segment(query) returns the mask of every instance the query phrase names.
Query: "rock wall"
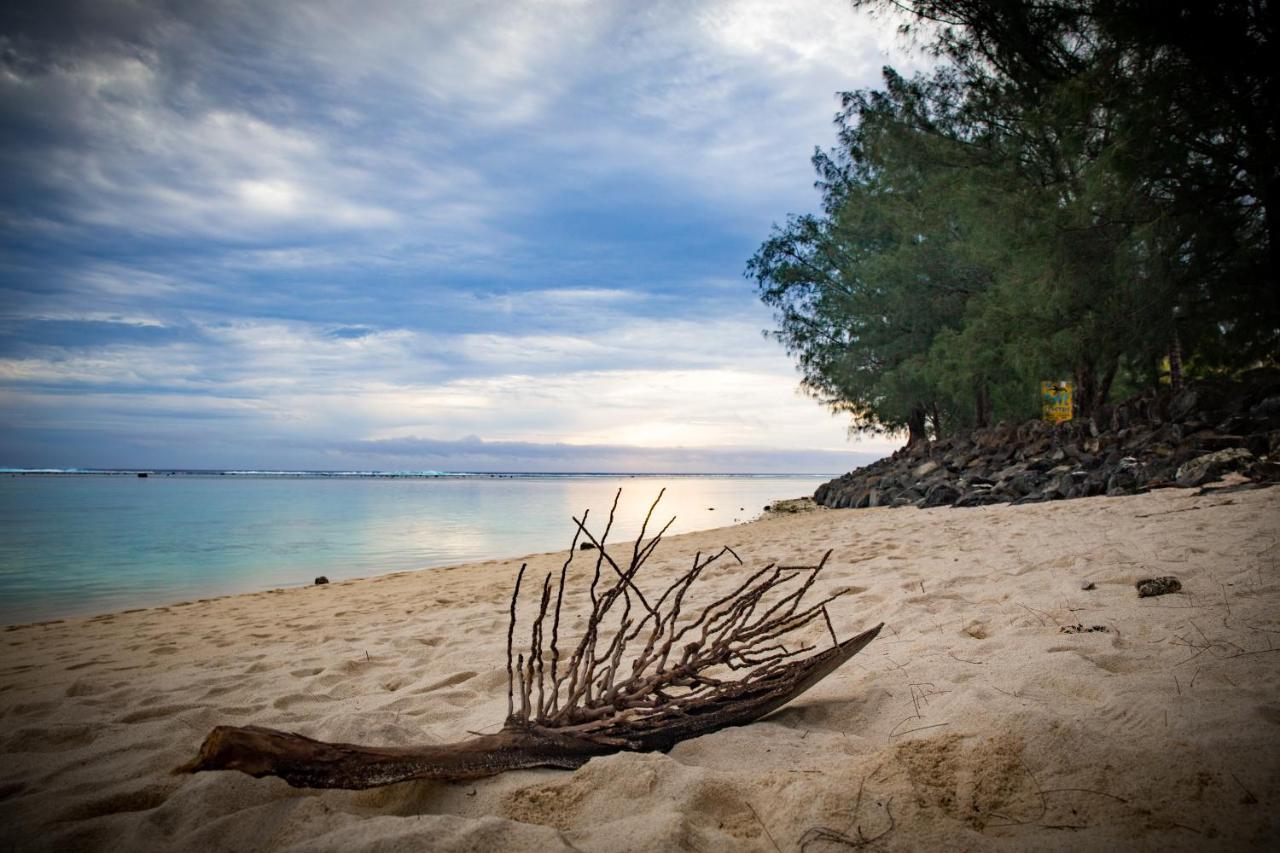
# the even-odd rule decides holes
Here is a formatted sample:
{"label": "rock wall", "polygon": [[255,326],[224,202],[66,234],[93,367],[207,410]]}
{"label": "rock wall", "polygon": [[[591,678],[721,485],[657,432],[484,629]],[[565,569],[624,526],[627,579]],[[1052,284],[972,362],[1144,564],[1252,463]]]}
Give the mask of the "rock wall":
{"label": "rock wall", "polygon": [[1175,395],[1139,396],[1106,408],[1095,418],[1054,425],[1041,421],[1002,425],[934,442],[923,442],[819,486],[814,501],[829,508],[860,508],[881,506],[966,507],[1008,502],[1023,503],[1092,496],[1129,494],[1169,485],[1200,486],[1234,470],[1258,481],[1280,481],[1280,371],[1260,369],[1233,383],[1196,383]]}

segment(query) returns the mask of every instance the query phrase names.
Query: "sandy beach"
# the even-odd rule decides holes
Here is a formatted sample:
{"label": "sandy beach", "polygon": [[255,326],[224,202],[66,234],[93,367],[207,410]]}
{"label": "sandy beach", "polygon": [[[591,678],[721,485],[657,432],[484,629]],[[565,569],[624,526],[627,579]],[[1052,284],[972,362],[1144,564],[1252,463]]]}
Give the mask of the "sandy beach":
{"label": "sandy beach", "polygon": [[[808,563],[835,549],[816,593],[849,590],[830,613],[842,638],[884,621],[880,639],[811,691],[763,721],[682,743],[667,754],[621,754],[594,759],[577,771],[521,771],[467,783],[411,782],[363,792],[303,790],[230,772],[175,775],[215,724],[265,725],[328,740],[390,745],[455,741],[498,728],[506,711],[506,609],[519,558],[4,629],[0,662],[0,848],[19,850],[581,850],[585,851],[923,849],[1275,849],[1280,839],[1280,489],[1206,493],[1170,488],[1140,496],[977,508],[824,510],[673,537],[652,558],[641,586],[662,589],[699,552],[731,545],[746,564],[720,568],[719,582],[771,562]],[[1181,579],[1181,593],[1139,599],[1134,581],[1163,574]],[[563,552],[526,557],[534,576],[560,567]]]}

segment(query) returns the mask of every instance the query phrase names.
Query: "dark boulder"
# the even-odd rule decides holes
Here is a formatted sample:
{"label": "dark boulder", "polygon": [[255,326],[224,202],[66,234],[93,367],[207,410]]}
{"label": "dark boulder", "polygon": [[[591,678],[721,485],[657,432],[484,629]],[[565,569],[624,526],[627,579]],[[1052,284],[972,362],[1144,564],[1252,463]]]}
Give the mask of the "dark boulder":
{"label": "dark boulder", "polygon": [[957,508],[976,507],[1002,503],[1006,501],[989,490],[975,490],[964,494],[951,505]]}
{"label": "dark boulder", "polygon": [[949,483],[941,482],[931,487],[918,505],[922,508],[929,508],[953,504],[962,495],[959,489]]}

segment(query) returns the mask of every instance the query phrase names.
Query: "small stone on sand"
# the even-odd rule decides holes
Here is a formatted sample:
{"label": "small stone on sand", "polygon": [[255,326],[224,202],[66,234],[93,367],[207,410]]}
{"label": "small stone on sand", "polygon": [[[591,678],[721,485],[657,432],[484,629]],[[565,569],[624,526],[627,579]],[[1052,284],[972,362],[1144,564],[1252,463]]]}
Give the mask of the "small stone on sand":
{"label": "small stone on sand", "polygon": [[1140,580],[1135,584],[1140,597],[1153,597],[1177,592],[1181,590],[1181,582],[1175,577],[1169,575],[1160,577]]}

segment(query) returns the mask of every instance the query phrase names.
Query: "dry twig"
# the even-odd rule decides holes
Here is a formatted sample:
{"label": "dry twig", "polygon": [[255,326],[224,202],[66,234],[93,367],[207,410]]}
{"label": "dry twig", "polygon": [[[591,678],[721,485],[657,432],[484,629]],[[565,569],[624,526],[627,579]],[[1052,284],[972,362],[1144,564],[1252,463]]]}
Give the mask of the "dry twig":
{"label": "dry twig", "polygon": [[[742,562],[729,546],[711,555],[696,554],[691,566],[651,603],[635,580],[671,523],[645,541],[659,493],[634,544],[629,562],[621,566],[605,549],[617,505],[616,496],[603,534],[598,539],[587,529],[585,512],[558,578],[551,572],[542,578],[525,651],[515,651],[520,597],[527,566],[521,565],[511,598],[506,653],[508,714],[500,732],[449,745],[382,748],[320,742],[298,734],[256,727],[216,727],[206,739],[197,758],[181,770],[237,769],[255,776],[277,775],[296,787],[365,788],[413,779],[466,779],[527,767],[578,767],[594,756],[622,750],[665,750],[680,741],[729,726],[747,724],[799,696],[871,642],[881,625],[839,642],[825,608],[840,592],[808,605],[803,601],[831,556],[829,550],[815,566],[767,566],[751,574],[734,589],[701,608],[688,606],[688,593],[710,567],[727,555]],[[588,590],[590,607],[581,636],[562,649],[560,633],[568,574],[580,537],[595,546],[595,565]],[[814,645],[796,645],[794,634],[822,617],[835,645],[814,654]]]}

